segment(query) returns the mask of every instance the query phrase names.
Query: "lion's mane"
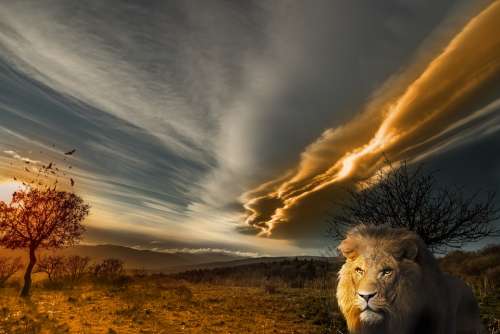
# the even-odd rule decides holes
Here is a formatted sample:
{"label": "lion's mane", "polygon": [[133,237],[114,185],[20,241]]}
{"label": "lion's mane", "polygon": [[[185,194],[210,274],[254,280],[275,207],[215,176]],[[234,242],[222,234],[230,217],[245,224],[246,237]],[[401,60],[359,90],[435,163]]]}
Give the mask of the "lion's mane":
{"label": "lion's mane", "polygon": [[[339,245],[339,250],[348,259],[339,272],[339,279],[337,289],[337,300],[351,333],[396,333],[400,334],[411,333],[480,333],[482,327],[480,323],[477,304],[470,289],[462,281],[448,276],[441,271],[437,261],[421,239],[416,234],[405,229],[360,225],[351,230],[344,241]],[[352,276],[353,267],[350,263],[359,256],[371,252],[389,254],[398,259],[398,276],[391,288],[391,295],[395,297],[383,307],[384,313],[384,320],[377,324],[365,324],[360,319],[360,311],[357,307],[355,301],[358,296]]]}

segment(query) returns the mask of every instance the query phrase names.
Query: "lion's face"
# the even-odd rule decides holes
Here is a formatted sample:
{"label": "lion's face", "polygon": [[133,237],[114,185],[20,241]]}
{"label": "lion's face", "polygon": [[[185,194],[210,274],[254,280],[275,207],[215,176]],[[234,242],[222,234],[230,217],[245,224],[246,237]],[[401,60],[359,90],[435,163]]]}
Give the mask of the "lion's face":
{"label": "lion's face", "polygon": [[418,245],[412,234],[397,234],[395,229],[390,235],[367,235],[360,233],[351,234],[340,244],[339,250],[347,258],[339,273],[339,281],[337,291],[337,297],[339,305],[352,331],[364,325],[374,325],[383,324],[385,320],[392,321],[415,308],[418,297],[415,290],[420,284],[422,270],[416,260]]}
{"label": "lion's face", "polygon": [[353,301],[354,305],[359,309],[359,317],[362,322],[376,323],[384,319],[384,315],[389,311],[390,306],[396,297],[397,291],[396,286],[399,280],[399,263],[393,256],[382,251],[375,251],[357,257],[353,260],[347,262],[344,269],[352,283],[356,294]]}

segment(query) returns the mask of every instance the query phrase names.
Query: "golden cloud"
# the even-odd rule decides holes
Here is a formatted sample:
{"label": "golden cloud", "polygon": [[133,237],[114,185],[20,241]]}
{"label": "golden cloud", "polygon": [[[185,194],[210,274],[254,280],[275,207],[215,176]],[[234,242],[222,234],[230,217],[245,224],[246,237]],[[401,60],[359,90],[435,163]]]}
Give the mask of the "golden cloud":
{"label": "golden cloud", "polygon": [[311,225],[331,207],[333,199],[341,196],[342,189],[354,181],[372,176],[382,165],[384,154],[392,161],[417,159],[419,155],[431,149],[433,144],[429,139],[438,136],[454,125],[470,117],[476,110],[474,103],[488,91],[500,72],[500,2],[495,2],[468,22],[439,55],[433,59],[417,78],[402,91],[400,86],[393,87],[381,98],[374,101],[357,117],[343,126],[327,130],[302,153],[299,165],[286,174],[257,187],[242,196],[243,204],[248,214],[245,223],[256,228],[264,236],[285,237],[302,233],[305,225]]}

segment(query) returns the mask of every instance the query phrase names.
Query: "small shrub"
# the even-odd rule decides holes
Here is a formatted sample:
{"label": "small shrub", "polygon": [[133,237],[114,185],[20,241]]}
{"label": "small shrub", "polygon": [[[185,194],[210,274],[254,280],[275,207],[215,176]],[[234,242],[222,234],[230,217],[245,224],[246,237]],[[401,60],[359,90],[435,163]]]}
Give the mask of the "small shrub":
{"label": "small shrub", "polygon": [[114,286],[120,288],[124,288],[126,287],[133,281],[131,277],[126,275],[121,275],[112,280],[112,282]]}
{"label": "small shrub", "polygon": [[264,285],[264,289],[265,293],[272,294],[274,294],[278,293],[278,288],[276,284],[269,282]]}
{"label": "small shrub", "polygon": [[0,257],[0,287],[3,287],[7,281],[8,280],[18,271],[20,270],[22,266],[22,262],[20,258],[12,258],[10,259],[6,257]]}
{"label": "small shrub", "polygon": [[193,296],[190,288],[184,285],[179,285],[181,286],[176,287],[174,291],[177,296],[183,301],[187,301],[187,302],[191,301]]}
{"label": "small shrub", "polygon": [[89,257],[82,257],[75,255],[77,256],[70,256],[66,259],[65,264],[66,273],[68,278],[71,282],[75,282],[80,281],[87,272],[89,267],[90,259]]}
{"label": "small shrub", "polygon": [[132,317],[138,314],[139,313],[143,306],[142,302],[138,304],[133,304],[122,307],[115,310],[115,314],[119,316]]}
{"label": "small shrub", "polygon": [[124,272],[123,261],[116,259],[105,259],[100,263],[96,264],[92,269],[92,273],[96,281],[104,283],[119,283],[118,281],[124,277],[125,277]]}
{"label": "small shrub", "polygon": [[69,296],[67,300],[68,302],[74,304],[78,302],[78,299],[77,298],[73,296]]}
{"label": "small shrub", "polygon": [[131,271],[132,276],[138,278],[144,278],[148,276],[148,274],[147,270],[143,269],[135,269]]}
{"label": "small shrub", "polygon": [[489,280],[495,284],[495,286],[500,287],[500,265],[495,267],[487,269],[485,273],[486,276],[488,280]]}
{"label": "small shrub", "polygon": [[64,278],[65,274],[65,261],[63,256],[53,255],[48,256],[42,256],[38,261],[36,267],[35,272],[39,272],[46,273],[48,277],[49,282],[48,286],[52,285],[54,286],[60,284]]}

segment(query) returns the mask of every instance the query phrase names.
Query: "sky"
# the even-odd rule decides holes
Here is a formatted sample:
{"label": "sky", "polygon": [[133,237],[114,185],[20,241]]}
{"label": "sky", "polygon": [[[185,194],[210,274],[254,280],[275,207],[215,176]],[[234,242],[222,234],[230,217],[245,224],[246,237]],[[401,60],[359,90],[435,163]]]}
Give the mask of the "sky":
{"label": "sky", "polygon": [[[322,254],[333,241],[326,234],[328,216],[336,210],[334,204],[345,197],[345,187],[382,169],[384,157],[396,162],[422,163],[431,170],[438,170],[441,184],[463,186],[466,191],[500,188],[500,2],[483,0],[291,1],[176,1],[23,0],[3,1],[0,13],[0,200],[5,200],[28,171],[52,162],[67,172],[61,186],[67,186],[71,177],[75,182],[73,189],[92,206],[84,242],[107,243],[166,251],[221,251],[238,254],[269,255]],[[63,154],[76,148],[74,155]]]}

